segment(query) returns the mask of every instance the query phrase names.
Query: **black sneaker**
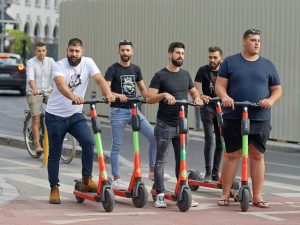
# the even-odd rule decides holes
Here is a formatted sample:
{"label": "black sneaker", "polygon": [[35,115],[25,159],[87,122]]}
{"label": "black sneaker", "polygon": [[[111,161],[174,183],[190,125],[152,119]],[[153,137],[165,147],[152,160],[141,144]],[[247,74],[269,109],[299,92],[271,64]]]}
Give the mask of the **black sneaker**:
{"label": "black sneaker", "polygon": [[217,173],[213,173],[211,176],[212,181],[217,181],[215,182],[219,181],[219,174]]}

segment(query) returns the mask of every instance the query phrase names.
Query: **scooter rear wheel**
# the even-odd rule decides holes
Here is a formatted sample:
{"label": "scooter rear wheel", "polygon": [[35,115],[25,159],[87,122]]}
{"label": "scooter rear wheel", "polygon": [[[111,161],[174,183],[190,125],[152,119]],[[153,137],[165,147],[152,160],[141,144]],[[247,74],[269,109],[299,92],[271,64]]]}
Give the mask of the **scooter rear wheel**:
{"label": "scooter rear wheel", "polygon": [[182,198],[180,201],[178,198],[177,203],[177,205],[181,212],[185,212],[188,211],[191,205],[192,200],[192,196],[190,190],[186,189],[185,188],[182,192]]}
{"label": "scooter rear wheel", "polygon": [[[188,176],[188,180],[193,180],[200,181],[201,179],[201,175],[195,170],[190,170]],[[188,184],[191,190],[193,191],[197,191],[199,188],[199,186],[192,185]]]}
{"label": "scooter rear wheel", "polygon": [[241,210],[242,212],[246,212],[248,210],[249,206],[250,194],[248,189],[243,189],[242,194],[242,201],[240,203]]}
{"label": "scooter rear wheel", "polygon": [[147,202],[148,198],[148,193],[146,187],[144,185],[140,185],[136,188],[138,188],[138,196],[136,197],[132,197],[132,201],[135,207],[140,208],[144,207]]}
{"label": "scooter rear wheel", "polygon": [[105,202],[102,202],[103,208],[104,208],[106,212],[111,212],[113,210],[115,203],[114,194],[112,190],[110,189],[105,189]]}
{"label": "scooter rear wheel", "polygon": [[[86,200],[83,198],[79,197],[75,195],[75,197],[78,203],[82,203]],[[76,183],[75,186],[75,190],[77,191],[81,191],[79,187],[81,185]]]}

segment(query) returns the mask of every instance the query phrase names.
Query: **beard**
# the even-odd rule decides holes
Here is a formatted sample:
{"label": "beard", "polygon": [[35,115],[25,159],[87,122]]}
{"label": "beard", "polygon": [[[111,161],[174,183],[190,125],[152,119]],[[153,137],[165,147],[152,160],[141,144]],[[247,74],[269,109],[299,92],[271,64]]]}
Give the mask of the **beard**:
{"label": "beard", "polygon": [[67,56],[68,61],[71,66],[76,67],[81,61],[81,56],[80,58],[72,57]]}
{"label": "beard", "polygon": [[120,57],[121,61],[126,62],[128,62],[131,58],[131,56],[129,56],[121,55]]}
{"label": "beard", "polygon": [[222,62],[217,62],[219,63],[210,63],[209,66],[211,70],[216,70],[221,63]]}
{"label": "beard", "polygon": [[181,58],[174,60],[176,59],[172,58],[171,61],[173,65],[177,67],[181,67],[183,63],[183,60]]}

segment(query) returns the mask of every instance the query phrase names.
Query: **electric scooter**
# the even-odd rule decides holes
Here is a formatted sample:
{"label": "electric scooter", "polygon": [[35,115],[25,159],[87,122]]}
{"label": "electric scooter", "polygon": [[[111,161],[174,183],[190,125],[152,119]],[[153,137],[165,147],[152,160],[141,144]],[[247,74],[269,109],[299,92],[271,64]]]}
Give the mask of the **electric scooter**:
{"label": "electric scooter", "polygon": [[[142,182],[141,177],[142,179],[141,165],[139,147],[139,141],[140,119],[137,113],[137,103],[146,103],[144,99],[140,97],[131,97],[133,98],[128,97],[126,101],[132,103],[131,112],[131,119],[133,135],[133,139],[134,161],[134,166],[130,182],[127,190],[119,190],[115,189],[113,190],[114,194],[118,196],[127,198],[131,198],[134,206],[138,208],[143,208],[146,203],[148,199],[148,193],[144,183]],[[120,101],[117,97],[115,101]]]}
{"label": "electric scooter", "polygon": [[100,117],[97,116],[96,107],[96,103],[107,103],[107,100],[105,98],[99,99],[92,98],[91,100],[86,100],[83,104],[90,104],[90,111],[91,117],[92,127],[95,137],[96,147],[98,156],[99,172],[99,176],[97,192],[98,193],[84,192],[81,190],[81,186],[82,180],[77,178],[75,181],[75,187],[73,192],[75,196],[78,203],[81,203],[85,201],[85,199],[96,202],[102,202],[103,207],[107,213],[113,210],[115,203],[114,194],[110,186],[110,182],[109,182],[106,170],[106,166],[104,161],[104,157],[102,144],[101,137],[101,126]]}
{"label": "electric scooter", "polygon": [[241,124],[242,144],[242,169],[241,174],[242,172],[241,181],[241,186],[239,190],[238,197],[238,199],[240,203],[241,210],[242,212],[246,212],[249,208],[249,204],[252,200],[252,196],[249,185],[248,184],[248,136],[250,132],[250,121],[248,117],[248,108],[251,107],[260,107],[259,103],[255,102],[243,101],[241,102],[235,102],[233,103],[237,106],[242,106],[243,108]]}
{"label": "electric scooter", "polygon": [[[188,211],[191,206],[192,198],[191,192],[189,187],[187,183],[187,179],[186,156],[186,137],[188,130],[187,118],[185,116],[185,106],[199,106],[195,102],[191,102],[186,100],[176,100],[176,104],[180,104],[179,117],[179,124],[180,146],[180,170],[176,185],[174,192],[165,190],[165,199],[177,202],[177,206],[180,211],[184,212]],[[151,192],[153,200],[155,201],[157,194],[154,182]]]}
{"label": "electric scooter", "polygon": [[[194,169],[190,169],[189,171],[188,169],[188,184],[191,190],[193,191],[197,191],[199,187],[203,187],[217,189],[222,189],[222,174],[220,177],[218,181],[216,182],[211,181],[203,178],[198,170]],[[221,101],[219,97],[215,97],[210,99],[210,103],[211,102],[215,103],[216,110],[216,114],[219,130],[220,130],[222,147],[224,155],[224,159],[226,156],[226,149],[224,139],[222,133],[222,124],[223,126],[222,112]],[[239,190],[240,186],[239,181],[235,179],[232,185],[232,187],[230,195],[234,200],[234,201],[238,201],[237,197],[235,193],[235,190]]]}

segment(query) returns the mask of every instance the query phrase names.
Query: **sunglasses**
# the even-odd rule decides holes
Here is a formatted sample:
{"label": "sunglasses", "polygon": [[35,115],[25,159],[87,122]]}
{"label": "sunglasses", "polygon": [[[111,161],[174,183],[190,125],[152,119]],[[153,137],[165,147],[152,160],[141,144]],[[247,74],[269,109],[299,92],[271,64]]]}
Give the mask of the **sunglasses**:
{"label": "sunglasses", "polygon": [[119,42],[119,46],[124,45],[131,45],[132,47],[132,42],[129,40],[125,40],[127,39],[123,40],[120,40]]}
{"label": "sunglasses", "polygon": [[243,36],[243,39],[246,39],[249,34],[256,35],[260,35],[261,31],[260,33],[260,30],[254,29],[249,29],[246,31],[245,32]]}

